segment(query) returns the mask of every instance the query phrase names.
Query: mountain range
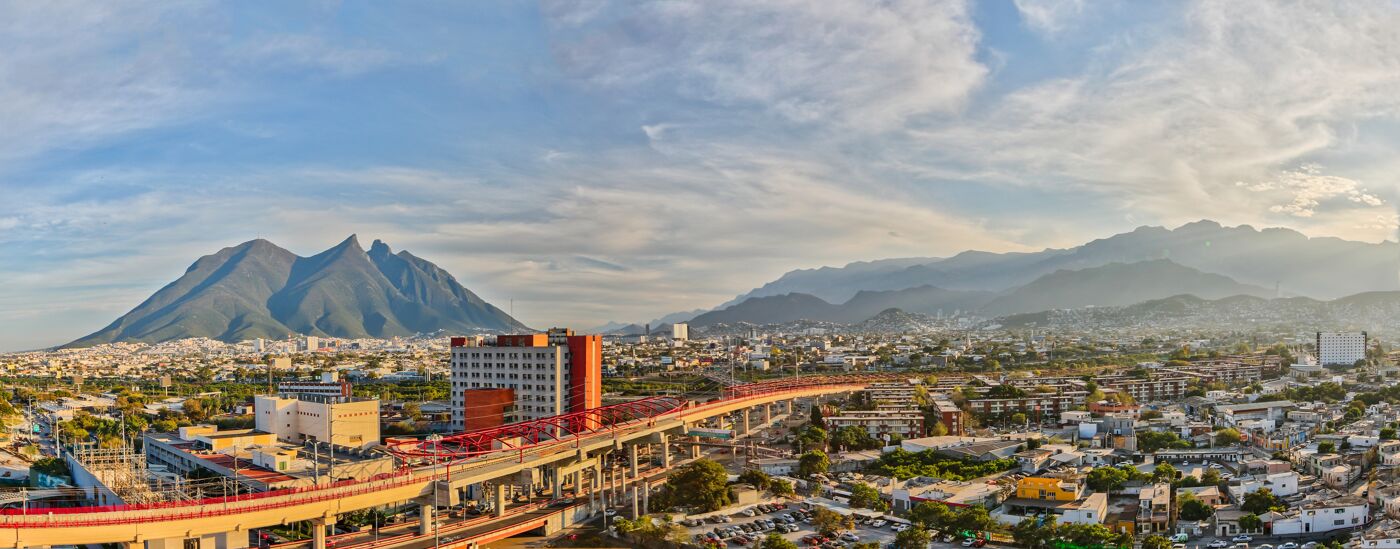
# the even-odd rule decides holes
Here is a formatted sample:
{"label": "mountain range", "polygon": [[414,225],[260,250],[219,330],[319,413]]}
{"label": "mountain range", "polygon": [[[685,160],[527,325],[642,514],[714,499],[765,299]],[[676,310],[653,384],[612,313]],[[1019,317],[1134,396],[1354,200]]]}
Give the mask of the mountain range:
{"label": "mountain range", "polygon": [[457,333],[497,332],[529,329],[512,317],[469,291],[445,270],[406,251],[392,252],[390,247],[377,239],[366,252],[354,234],[333,248],[304,258],[260,238],[199,258],[178,278],[106,327],[65,346],[78,347],[114,342],[157,342],[190,337],[207,337],[230,342],[258,338],[279,339],[295,334],[351,338],[408,336],[445,330]]}
{"label": "mountain range", "polygon": [[1265,297],[1294,296],[1328,300],[1365,292],[1400,289],[1400,246],[1393,242],[1367,243],[1328,237],[1312,238],[1286,228],[1225,227],[1207,219],[1171,229],[1149,225],[1070,248],[1023,252],[998,253],[970,250],[948,257],[901,258],[851,263],[845,266],[795,270],[691,319],[698,326],[716,323],[790,321],[793,317],[838,322],[858,322],[884,310],[873,303],[880,302],[914,313],[932,314],[957,310],[992,316],[1091,306],[1121,306],[1185,293],[1209,300],[1234,295]]}

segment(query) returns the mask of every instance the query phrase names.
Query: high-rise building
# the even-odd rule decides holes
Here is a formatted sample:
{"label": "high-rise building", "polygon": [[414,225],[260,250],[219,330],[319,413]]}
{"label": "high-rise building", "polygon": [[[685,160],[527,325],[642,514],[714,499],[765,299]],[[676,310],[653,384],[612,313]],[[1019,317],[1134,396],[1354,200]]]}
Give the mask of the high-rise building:
{"label": "high-rise building", "polygon": [[1316,332],[1316,345],[1319,365],[1350,365],[1366,357],[1366,350],[1368,342],[1367,332]]}
{"label": "high-rise building", "polygon": [[679,341],[684,341],[688,340],[688,323],[674,323],[672,326],[672,339]]}
{"label": "high-rise building", "polygon": [[[477,429],[518,421],[526,421],[594,408],[601,405],[601,378],[602,344],[600,335],[576,335],[570,329],[556,328],[542,334],[500,335],[493,339],[485,337],[455,337],[451,339],[451,378],[453,398],[453,426],[461,430],[469,426]],[[513,397],[513,405],[504,406],[503,394]]]}
{"label": "high-rise building", "polygon": [[307,336],[305,340],[305,350],[308,352],[314,352],[318,350],[320,346],[320,342],[318,337],[314,336]]}

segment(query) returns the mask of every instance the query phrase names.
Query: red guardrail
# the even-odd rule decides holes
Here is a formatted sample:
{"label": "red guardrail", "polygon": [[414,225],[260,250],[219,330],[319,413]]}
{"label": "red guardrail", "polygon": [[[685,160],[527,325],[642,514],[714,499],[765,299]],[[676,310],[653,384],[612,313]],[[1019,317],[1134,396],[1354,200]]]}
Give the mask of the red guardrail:
{"label": "red guardrail", "polygon": [[[447,474],[419,475],[414,469],[400,472],[382,474],[368,480],[345,480],[328,485],[284,489],[230,497],[206,498],[202,500],[104,506],[72,507],[36,507],[0,510],[0,528],[77,527],[157,522],[216,517],[297,506],[437,480]],[[593,438],[603,435],[614,435],[617,427],[630,427],[645,422],[650,423],[659,418],[734,404],[733,400],[759,397],[824,387],[854,389],[873,382],[904,379],[909,376],[889,374],[844,376],[817,376],[766,381],[726,388],[723,399],[695,406],[682,406],[661,411],[654,416],[633,419],[625,423],[614,425],[614,429],[595,432],[581,438]],[[478,465],[509,458],[518,453],[523,458],[526,451],[575,442],[578,438],[568,438],[530,448],[499,450],[500,457],[451,463],[459,466]],[[80,518],[74,515],[94,515],[103,513],[123,513],[122,517]],[[247,503],[290,497],[288,500],[249,505]],[[178,511],[170,513],[141,513],[162,510]]]}

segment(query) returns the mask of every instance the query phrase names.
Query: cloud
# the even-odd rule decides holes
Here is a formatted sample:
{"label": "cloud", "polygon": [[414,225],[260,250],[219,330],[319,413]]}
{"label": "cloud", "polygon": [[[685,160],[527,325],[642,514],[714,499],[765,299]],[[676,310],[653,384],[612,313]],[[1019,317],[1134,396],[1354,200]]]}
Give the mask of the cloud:
{"label": "cloud", "polygon": [[[1283,3],[1244,1],[1193,3],[1182,13],[1181,32],[1148,34],[1150,41],[1123,42],[1073,73],[1017,89],[957,123],[910,127],[910,140],[886,153],[887,161],[914,174],[937,173],[945,177],[979,182],[1083,190],[1112,198],[1123,207],[1158,219],[1185,220],[1206,217],[1250,223],[1309,210],[1307,201],[1275,210],[1269,198],[1233,184],[1238,181],[1266,181],[1287,167],[1308,163],[1315,156],[1349,148],[1358,123],[1396,119],[1400,106],[1400,36],[1393,32],[1400,20],[1393,6],[1373,3]],[[1371,207],[1374,196],[1357,196],[1356,207]]]}
{"label": "cloud", "polygon": [[1033,29],[1046,34],[1056,34],[1062,31],[1070,20],[1081,15],[1085,7],[1085,2],[1081,0],[1014,0],[1014,4],[1026,25]]}
{"label": "cloud", "polygon": [[1385,201],[1365,190],[1359,182],[1342,177],[1322,174],[1322,167],[1314,164],[1307,164],[1296,170],[1283,171],[1274,180],[1251,183],[1237,182],[1236,185],[1257,193],[1267,193],[1276,192],[1291,197],[1289,203],[1270,206],[1269,211],[1304,218],[1313,217],[1321,203],[1338,197],[1357,205],[1374,207],[1383,205]]}
{"label": "cloud", "polygon": [[618,6],[606,11],[593,4],[550,3],[546,11],[557,35],[555,49],[560,65],[569,73],[603,90],[656,98],[657,93],[708,103],[721,108],[755,109],[795,123],[829,124],[873,130],[898,128],[908,116],[957,111],[983,82],[988,70],[974,59],[979,33],[970,20],[965,1],[816,2],[775,0],[771,1],[687,1]]}

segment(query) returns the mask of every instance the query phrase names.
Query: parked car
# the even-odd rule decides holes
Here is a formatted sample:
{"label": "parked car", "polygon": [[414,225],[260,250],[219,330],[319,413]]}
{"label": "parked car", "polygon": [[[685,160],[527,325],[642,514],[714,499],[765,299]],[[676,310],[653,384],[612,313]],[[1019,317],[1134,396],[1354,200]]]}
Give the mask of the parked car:
{"label": "parked car", "polygon": [[1217,539],[1207,544],[1207,547],[1211,549],[1224,549],[1230,546],[1229,542],[1221,539]]}
{"label": "parked car", "polygon": [[874,528],[880,528],[888,524],[886,520],[880,519],[876,519],[870,522],[870,526]]}
{"label": "parked car", "polygon": [[964,538],[961,544],[964,547],[972,547],[976,540],[973,538]]}
{"label": "parked car", "polygon": [[1243,534],[1239,534],[1230,539],[1233,542],[1240,543],[1244,543],[1251,542],[1253,538],[1249,535]]}
{"label": "parked car", "polygon": [[1277,546],[1278,549],[1298,549],[1299,545],[1295,542],[1285,542]]}
{"label": "parked car", "polygon": [[1320,545],[1319,542],[1311,541],[1301,545],[1300,549],[1315,549]]}
{"label": "parked car", "polygon": [[841,534],[840,538],[841,540],[851,542],[857,542],[861,539],[856,534],[849,532]]}

